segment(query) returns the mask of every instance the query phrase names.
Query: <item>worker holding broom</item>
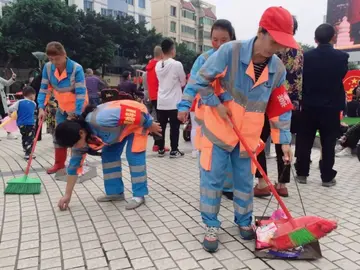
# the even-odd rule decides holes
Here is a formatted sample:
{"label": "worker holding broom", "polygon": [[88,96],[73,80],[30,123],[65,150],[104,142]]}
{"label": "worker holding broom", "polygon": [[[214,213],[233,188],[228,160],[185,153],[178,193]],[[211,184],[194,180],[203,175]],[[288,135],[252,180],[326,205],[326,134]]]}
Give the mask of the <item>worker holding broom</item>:
{"label": "worker holding broom", "polygon": [[[239,143],[239,133],[243,136],[253,153],[258,149],[265,111],[270,118],[271,132],[273,143],[282,144],[285,162],[290,163],[292,156],[290,145],[291,139],[290,124],[292,105],[283,85],[286,74],[285,68],[281,60],[274,54],[286,48],[298,48],[297,44],[293,37],[293,19],[289,11],[281,7],[271,7],[264,12],[261,19],[256,37],[246,41],[232,41],[222,45],[205,63],[190,86],[200,93],[201,97],[200,103],[204,105],[200,141],[201,154],[200,158],[201,172],[200,191],[201,189],[200,209],[203,221],[206,225],[203,247],[210,252],[215,252],[218,248],[218,238],[217,234],[220,223],[217,216],[220,208],[221,196],[224,184],[227,165],[230,157],[233,169],[235,221],[239,228],[241,237],[246,240],[254,239],[255,233],[251,224],[253,207],[253,180],[255,169],[243,144]],[[222,83],[213,83],[217,81]]]}
{"label": "worker holding broom", "polygon": [[95,110],[94,107],[87,107],[81,117],[77,119],[64,121],[57,126],[55,130],[55,137],[58,144],[62,147],[72,147],[72,154],[67,171],[68,175],[65,195],[60,200],[58,205],[61,210],[66,210],[70,201],[72,192],[77,179],[77,170],[81,163],[81,158],[84,153],[89,152],[89,149],[95,150],[102,149],[102,161],[104,182],[106,195],[98,198],[98,202],[115,201],[119,201],[124,200],[124,185],[122,179],[121,155],[126,144],[126,155],[129,165],[132,184],[133,198],[127,203],[126,210],[135,209],[144,203],[144,196],[148,194],[146,168],[146,149],[149,131],[161,137],[161,129],[159,124],[154,122],[145,105],[132,100],[115,100],[99,105]]}
{"label": "worker holding broom", "polygon": [[[49,60],[43,68],[41,86],[38,96],[39,120],[43,121],[45,117],[45,107],[46,99],[50,97],[50,91],[52,91],[55,98],[58,102],[58,108],[56,114],[56,126],[68,119],[74,119],[80,116],[83,110],[86,106],[88,102],[88,98],[85,83],[85,76],[82,66],[67,57],[66,52],[62,44],[58,42],[50,42],[46,48],[46,54]],[[53,174],[64,168],[67,156],[67,148],[61,147],[54,140],[55,150],[55,162],[53,166],[47,170],[47,174]],[[81,173],[81,168],[78,172]]]}

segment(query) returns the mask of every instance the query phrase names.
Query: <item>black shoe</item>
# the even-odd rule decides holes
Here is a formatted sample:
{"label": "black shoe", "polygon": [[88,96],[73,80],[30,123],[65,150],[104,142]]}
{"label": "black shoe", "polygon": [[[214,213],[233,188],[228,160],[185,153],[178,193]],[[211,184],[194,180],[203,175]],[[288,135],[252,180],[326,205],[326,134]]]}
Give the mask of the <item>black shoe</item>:
{"label": "black shoe", "polygon": [[356,153],[359,161],[360,161],[360,144],[357,145]]}
{"label": "black shoe", "polygon": [[165,155],[165,149],[161,150],[158,150],[158,157],[164,157]]}
{"label": "black shoe", "polygon": [[227,199],[232,200],[233,200],[233,192],[223,191],[223,194]]}
{"label": "black shoe", "polygon": [[178,150],[173,150],[175,151],[171,151],[170,154],[170,158],[176,158],[183,157],[184,155],[184,153]]}
{"label": "black shoe", "polygon": [[331,187],[336,185],[336,180],[334,179],[329,182],[322,182],[322,186],[325,187]]}

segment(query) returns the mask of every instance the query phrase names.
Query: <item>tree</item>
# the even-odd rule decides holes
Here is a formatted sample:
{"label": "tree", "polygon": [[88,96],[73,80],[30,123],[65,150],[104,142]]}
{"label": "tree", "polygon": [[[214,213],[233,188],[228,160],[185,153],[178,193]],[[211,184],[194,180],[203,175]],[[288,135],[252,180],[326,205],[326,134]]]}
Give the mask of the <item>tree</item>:
{"label": "tree", "polygon": [[100,67],[105,63],[109,63],[113,58],[116,46],[106,28],[102,27],[104,23],[110,23],[114,20],[109,19],[94,12],[87,12],[79,11],[78,13],[80,25],[80,38],[77,37],[73,52],[74,54],[73,58],[80,63],[85,67],[90,67],[96,69]]}
{"label": "tree", "polygon": [[358,70],[359,68],[359,67],[356,63],[352,62],[349,62],[348,65],[348,69],[351,70]]}
{"label": "tree", "polygon": [[183,64],[184,69],[186,73],[186,74],[190,73],[192,67],[195,60],[196,60],[197,56],[196,52],[188,49],[186,44],[184,43],[180,43],[182,44],[177,44],[176,52],[176,56],[175,59],[179,61]]}
{"label": "tree", "polygon": [[300,43],[299,44],[302,48],[304,52],[306,52],[315,48],[314,46],[308,44],[304,44]]}
{"label": "tree", "polygon": [[3,12],[3,17],[1,23],[1,30],[3,37],[1,41],[1,46],[4,53],[3,57],[9,62],[16,58],[24,62],[28,59],[33,59],[30,52],[43,50],[48,42],[58,40],[64,44],[69,54],[71,55],[73,48],[72,46],[79,37],[80,26],[75,6],[67,6],[62,0],[23,0],[12,3],[8,6],[4,7]]}

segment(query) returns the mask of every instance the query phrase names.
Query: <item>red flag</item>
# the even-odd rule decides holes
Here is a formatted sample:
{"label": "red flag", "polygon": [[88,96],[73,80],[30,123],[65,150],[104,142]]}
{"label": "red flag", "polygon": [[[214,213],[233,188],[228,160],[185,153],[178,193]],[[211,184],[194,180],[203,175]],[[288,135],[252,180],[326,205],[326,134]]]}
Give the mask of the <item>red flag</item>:
{"label": "red flag", "polygon": [[273,90],[273,92],[272,92],[268,103],[266,112],[269,118],[270,119],[279,116],[284,113],[293,110],[293,105],[287,93],[286,89],[283,85]]}
{"label": "red flag", "polygon": [[353,92],[354,88],[358,86],[360,79],[360,70],[352,70],[348,71],[343,81],[344,88],[346,93],[347,93],[347,102],[353,101],[352,100]]}

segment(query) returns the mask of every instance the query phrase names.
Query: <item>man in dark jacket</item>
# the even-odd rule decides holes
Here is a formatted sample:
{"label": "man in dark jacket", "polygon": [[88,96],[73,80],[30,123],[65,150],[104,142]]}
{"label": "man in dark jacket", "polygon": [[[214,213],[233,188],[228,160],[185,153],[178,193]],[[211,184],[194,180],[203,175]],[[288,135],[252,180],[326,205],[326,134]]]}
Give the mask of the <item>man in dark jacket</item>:
{"label": "man in dark jacket", "polygon": [[335,160],[335,147],[340,125],[340,114],[345,108],[345,94],[344,87],[342,82],[348,70],[348,60],[349,56],[347,53],[334,49],[333,45],[336,41],[336,33],[334,27],[329,24],[322,24],[315,30],[315,37],[318,47],[304,54],[303,81],[301,124],[297,137],[299,149],[297,149],[297,182],[305,184],[309,175],[311,151],[317,130],[320,132],[320,139],[322,147],[322,160],[320,163],[322,185],[326,187],[330,187],[336,184],[335,177],[337,173],[333,168]]}

